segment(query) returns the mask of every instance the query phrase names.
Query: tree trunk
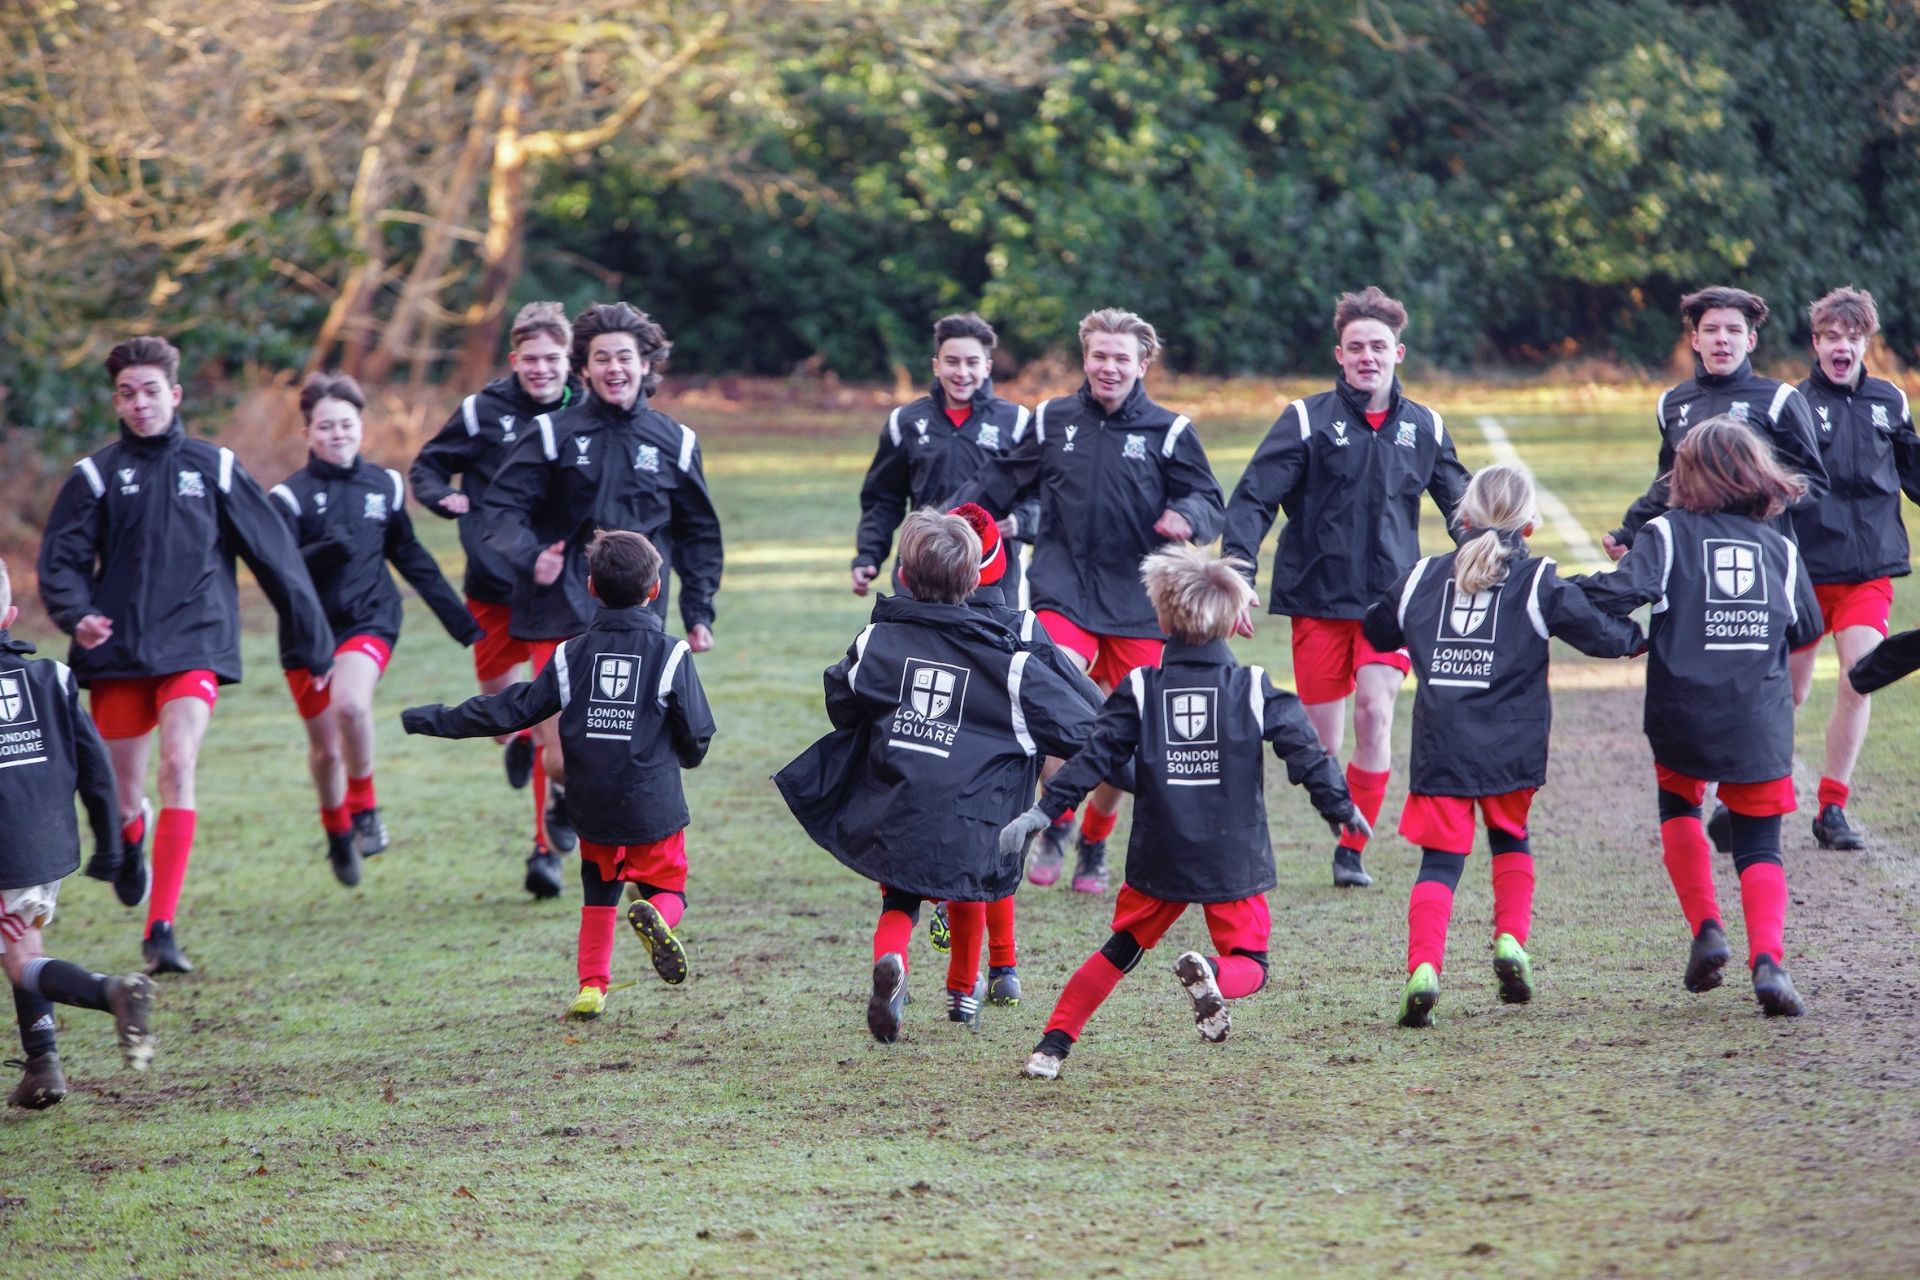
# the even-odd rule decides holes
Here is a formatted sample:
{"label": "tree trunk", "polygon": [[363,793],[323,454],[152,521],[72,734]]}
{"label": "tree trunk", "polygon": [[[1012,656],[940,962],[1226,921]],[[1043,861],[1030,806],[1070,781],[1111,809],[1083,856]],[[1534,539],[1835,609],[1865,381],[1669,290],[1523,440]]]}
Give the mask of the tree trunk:
{"label": "tree trunk", "polygon": [[487,380],[498,361],[497,351],[509,296],[520,272],[524,249],[526,155],[522,132],[524,106],[530,89],[531,74],[528,60],[522,56],[511,65],[493,139],[493,154],[488,195],[488,224],[482,247],[482,274],[475,300],[466,313],[467,332],[457,373],[459,386],[476,386]]}

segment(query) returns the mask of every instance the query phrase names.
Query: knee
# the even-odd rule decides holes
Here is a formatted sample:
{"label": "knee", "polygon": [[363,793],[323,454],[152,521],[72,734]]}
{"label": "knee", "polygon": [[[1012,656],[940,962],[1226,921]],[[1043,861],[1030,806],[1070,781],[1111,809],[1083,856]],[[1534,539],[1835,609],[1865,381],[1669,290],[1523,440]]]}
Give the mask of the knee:
{"label": "knee", "polygon": [[177,793],[192,786],[197,760],[197,752],[190,748],[170,747],[161,752],[157,775],[162,792]]}
{"label": "knee", "polygon": [[1421,861],[1416,883],[1436,882],[1442,884],[1450,891],[1457,889],[1467,858],[1466,854],[1423,848]]}
{"label": "knee", "polygon": [[371,726],[372,721],[372,710],[370,698],[362,698],[356,694],[345,697],[336,696],[332,704],[337,719],[343,728],[358,730]]}
{"label": "knee", "polygon": [[1375,745],[1390,732],[1393,707],[1393,699],[1376,691],[1362,691],[1356,697],[1354,709],[1354,729],[1357,745]]}
{"label": "knee", "polygon": [[1123,974],[1131,971],[1137,964],[1145,951],[1130,933],[1124,930],[1114,931],[1100,949],[1100,953]]}
{"label": "knee", "polygon": [[1699,820],[1702,816],[1701,806],[1674,792],[1661,788],[1657,792],[1659,821],[1663,824],[1679,818],[1688,818]]}

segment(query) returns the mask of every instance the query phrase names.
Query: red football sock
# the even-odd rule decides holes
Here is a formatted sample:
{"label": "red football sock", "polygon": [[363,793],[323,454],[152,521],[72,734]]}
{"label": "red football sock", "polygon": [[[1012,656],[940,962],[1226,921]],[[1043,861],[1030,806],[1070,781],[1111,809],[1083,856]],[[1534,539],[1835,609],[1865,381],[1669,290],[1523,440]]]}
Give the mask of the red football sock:
{"label": "red football sock", "polygon": [[1017,953],[1015,897],[1009,896],[989,903],[985,906],[989,964],[993,967],[1013,967],[1017,965]]}
{"label": "red football sock", "polygon": [[1054,820],[1053,826],[1059,828],[1071,827],[1075,820],[1076,809],[1070,808]]}
{"label": "red football sock", "polygon": [[348,833],[352,828],[351,814],[348,805],[342,804],[338,806],[321,806],[319,811],[323,828],[329,835]]}
{"label": "red football sock", "polygon": [[347,779],[346,798],[346,805],[352,813],[357,814],[376,808],[377,804],[373,774],[370,773],[364,777],[356,778],[351,776]]}
{"label": "red football sock", "polygon": [[545,816],[547,807],[549,779],[544,768],[544,746],[535,745],[531,784],[531,790],[534,809],[534,823],[535,843],[538,850],[545,851],[549,849],[545,823]]}
{"label": "red football sock", "polygon": [[674,928],[683,917],[685,910],[685,898],[677,893],[669,891],[653,895],[646,900],[656,909],[669,929]]}
{"label": "red football sock", "polygon": [[[1346,780],[1352,801],[1371,826],[1377,823],[1379,814],[1384,802],[1390,771],[1368,771],[1350,763],[1346,770]],[[1356,850],[1365,850],[1367,838],[1342,833],[1337,842],[1340,846]]]}
{"label": "red football sock", "polygon": [[1662,822],[1660,830],[1665,865],[1692,934],[1697,935],[1705,920],[1721,920],[1712,877],[1711,847],[1700,818],[1680,817]]}
{"label": "red football sock", "polygon": [[122,829],[123,844],[131,845],[143,839],[146,833],[146,820],[144,811],[124,823]]}
{"label": "red football sock", "polygon": [[1454,893],[1443,881],[1416,881],[1411,892],[1407,914],[1408,939],[1406,964],[1408,974],[1412,973],[1423,963],[1432,964],[1437,971],[1443,970],[1448,926],[1453,903]]}
{"label": "red football sock", "polygon": [[151,879],[147,927],[150,932],[153,923],[174,920],[192,848],[197,821],[196,810],[179,808],[163,808],[159,813],[153,837]]}
{"label": "red football sock", "polygon": [[1089,803],[1081,823],[1081,839],[1089,843],[1106,839],[1111,833],[1117,821],[1117,809],[1110,813],[1102,813]]}
{"label": "red football sock", "polygon": [[1535,873],[1531,853],[1521,852],[1494,853],[1491,860],[1491,869],[1494,906],[1494,935],[1511,934],[1523,947],[1528,939],[1535,886]]}
{"label": "red football sock", "polygon": [[577,964],[580,986],[593,987],[604,993],[609,986],[612,954],[615,942],[617,907],[582,905]]}
{"label": "red football sock", "polygon": [[1120,982],[1124,974],[1102,952],[1094,952],[1079,968],[1068,981],[1046,1026],[1045,1031],[1061,1030],[1077,1043],[1088,1020]]}
{"label": "red football sock", "polygon": [[1788,893],[1783,866],[1776,863],[1762,862],[1749,865],[1740,875],[1740,887],[1749,943],[1749,969],[1762,955],[1769,956],[1777,965],[1784,962],[1783,935]]}
{"label": "red football sock", "polygon": [[1817,804],[1823,808],[1828,805],[1836,805],[1844,808],[1850,796],[1850,786],[1846,783],[1823,775],[1819,780],[1817,792]]}
{"label": "red football sock", "polygon": [[1232,999],[1244,998],[1258,991],[1266,980],[1266,971],[1256,960],[1240,955],[1226,955],[1213,958],[1217,983],[1224,998]]}
{"label": "red football sock", "polygon": [[947,904],[950,933],[950,952],[946,986],[952,991],[972,993],[979,974],[982,944],[986,933],[986,904],[978,901],[951,901]]}
{"label": "red football sock", "polygon": [[909,945],[914,929],[914,921],[904,912],[893,910],[883,910],[876,926],[873,941],[873,957],[876,962],[889,953],[897,953],[905,964],[909,958]]}

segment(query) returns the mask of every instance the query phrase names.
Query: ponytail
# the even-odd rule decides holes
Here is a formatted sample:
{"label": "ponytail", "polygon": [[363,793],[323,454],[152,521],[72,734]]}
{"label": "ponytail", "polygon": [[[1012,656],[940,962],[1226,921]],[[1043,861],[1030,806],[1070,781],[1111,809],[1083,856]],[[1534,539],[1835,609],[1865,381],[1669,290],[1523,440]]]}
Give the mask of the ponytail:
{"label": "ponytail", "polygon": [[1454,567],[1455,588],[1461,593],[1477,594],[1505,580],[1513,562],[1525,554],[1524,530],[1536,519],[1534,486],[1530,474],[1520,465],[1498,464],[1481,469],[1472,479],[1455,514],[1457,526],[1478,531],[1477,535],[1461,545],[1456,553]]}
{"label": "ponytail", "polygon": [[1505,580],[1508,574],[1510,562],[1524,551],[1524,544],[1516,546],[1499,531],[1488,529],[1458,548],[1455,558],[1455,581],[1458,592],[1467,595],[1477,594]]}

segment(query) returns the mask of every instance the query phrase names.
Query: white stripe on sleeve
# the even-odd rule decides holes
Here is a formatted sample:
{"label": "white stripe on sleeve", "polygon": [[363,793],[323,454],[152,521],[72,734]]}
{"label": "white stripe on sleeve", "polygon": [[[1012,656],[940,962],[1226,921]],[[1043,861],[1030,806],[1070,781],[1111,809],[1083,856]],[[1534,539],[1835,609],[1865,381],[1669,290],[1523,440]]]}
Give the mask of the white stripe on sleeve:
{"label": "white stripe on sleeve", "polygon": [[221,492],[230,492],[235,461],[235,455],[231,449],[223,447],[219,449],[218,464],[218,475],[217,484]]}
{"label": "white stripe on sleeve", "polygon": [[1527,604],[1527,614],[1537,634],[1544,639],[1549,638],[1550,633],[1541,610],[1539,598],[1540,586],[1547,568],[1555,562],[1548,558],[1542,558],[1531,583]]}
{"label": "white stripe on sleeve", "polygon": [[558,693],[561,707],[564,711],[571,700],[570,675],[565,642],[555,648],[552,660],[558,685]]}
{"label": "white stripe on sleeve", "polygon": [[1168,430],[1161,450],[1163,457],[1172,458],[1180,435],[1190,427],[1191,423],[1187,416],[1183,415],[1177,417]]}
{"label": "white stripe on sleeve", "polygon": [[477,411],[477,396],[470,395],[462,401],[462,412],[467,431],[470,436],[479,436],[480,426]]}
{"label": "white stripe on sleeve", "polygon": [[1027,756],[1031,757],[1037,754],[1037,747],[1028,730],[1025,714],[1021,701],[1021,687],[1025,666],[1030,654],[1023,650],[1014,654],[1008,670],[1007,689],[1010,701],[1012,727],[1016,739]]}
{"label": "white stripe on sleeve", "polygon": [[284,484],[277,484],[269,490],[270,495],[280,498],[297,517],[301,511],[297,496]]}
{"label": "white stripe on sleeve", "polygon": [[663,668],[656,692],[656,701],[658,706],[664,709],[673,685],[678,666],[690,651],[688,643],[682,639],[676,645]]}
{"label": "white stripe on sleeve", "polygon": [[83,457],[76,462],[75,469],[82,473],[95,497],[103,497],[105,487],[97,467],[91,457]]}

